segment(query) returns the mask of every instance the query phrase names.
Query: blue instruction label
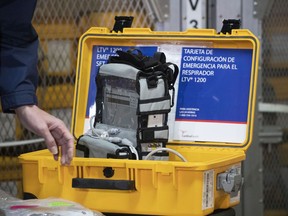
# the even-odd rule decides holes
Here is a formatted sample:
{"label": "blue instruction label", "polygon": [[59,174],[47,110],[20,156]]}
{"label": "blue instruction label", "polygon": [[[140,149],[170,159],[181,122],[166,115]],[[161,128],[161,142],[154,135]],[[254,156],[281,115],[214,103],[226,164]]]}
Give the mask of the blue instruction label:
{"label": "blue instruction label", "polygon": [[181,69],[180,73],[176,112],[176,121],[187,121],[216,122],[246,123],[247,119],[249,98],[252,60],[252,49],[231,49],[182,47]]}

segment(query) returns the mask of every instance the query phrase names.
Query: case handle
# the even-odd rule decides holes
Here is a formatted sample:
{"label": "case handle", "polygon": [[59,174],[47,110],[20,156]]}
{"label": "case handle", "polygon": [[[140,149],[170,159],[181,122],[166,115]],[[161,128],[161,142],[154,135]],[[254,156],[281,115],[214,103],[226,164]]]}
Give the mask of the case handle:
{"label": "case handle", "polygon": [[129,180],[111,180],[101,179],[83,178],[73,178],[72,181],[72,188],[92,189],[98,189],[117,190],[136,190],[135,185],[135,181]]}

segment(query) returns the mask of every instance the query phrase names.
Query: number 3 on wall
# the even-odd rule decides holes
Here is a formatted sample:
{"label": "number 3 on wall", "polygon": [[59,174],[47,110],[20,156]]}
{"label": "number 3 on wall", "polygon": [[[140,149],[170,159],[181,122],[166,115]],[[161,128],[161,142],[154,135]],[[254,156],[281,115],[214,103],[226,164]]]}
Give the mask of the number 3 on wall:
{"label": "number 3 on wall", "polygon": [[198,29],[198,21],[194,19],[193,19],[189,22],[192,28]]}

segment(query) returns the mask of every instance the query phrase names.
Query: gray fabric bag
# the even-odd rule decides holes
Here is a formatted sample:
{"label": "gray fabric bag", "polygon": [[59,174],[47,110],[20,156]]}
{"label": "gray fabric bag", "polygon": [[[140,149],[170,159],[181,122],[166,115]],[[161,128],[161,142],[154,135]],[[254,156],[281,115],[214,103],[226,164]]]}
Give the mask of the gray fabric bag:
{"label": "gray fabric bag", "polygon": [[[173,106],[174,86],[178,73],[178,67],[174,64],[166,62],[164,53],[158,53],[151,57],[143,56],[139,50],[136,54],[132,51],[117,51],[118,56],[111,56],[107,64],[101,66],[96,79],[97,88],[96,107],[96,120],[95,125],[101,123],[115,127],[120,127],[135,130],[136,135],[134,144],[137,148],[140,155],[146,155],[152,150],[159,147],[165,147],[168,140],[168,124],[167,126],[168,114]],[[170,92],[173,92],[171,97]]]}

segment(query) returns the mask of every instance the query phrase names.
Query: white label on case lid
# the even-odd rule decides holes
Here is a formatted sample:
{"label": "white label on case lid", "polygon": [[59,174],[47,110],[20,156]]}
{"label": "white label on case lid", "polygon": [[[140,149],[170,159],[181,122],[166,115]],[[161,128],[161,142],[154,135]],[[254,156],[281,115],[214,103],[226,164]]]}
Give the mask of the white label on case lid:
{"label": "white label on case lid", "polygon": [[205,210],[210,208],[214,208],[214,170],[208,170],[203,173],[203,182],[202,199],[202,210]]}

